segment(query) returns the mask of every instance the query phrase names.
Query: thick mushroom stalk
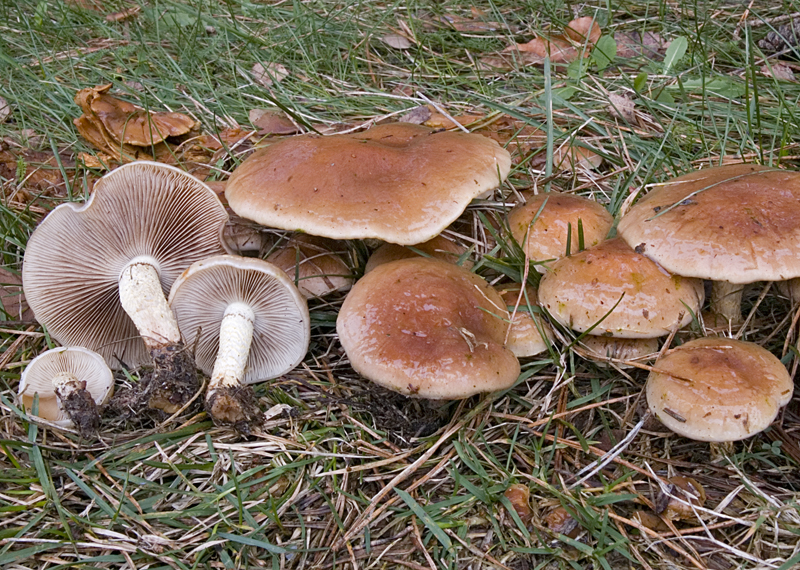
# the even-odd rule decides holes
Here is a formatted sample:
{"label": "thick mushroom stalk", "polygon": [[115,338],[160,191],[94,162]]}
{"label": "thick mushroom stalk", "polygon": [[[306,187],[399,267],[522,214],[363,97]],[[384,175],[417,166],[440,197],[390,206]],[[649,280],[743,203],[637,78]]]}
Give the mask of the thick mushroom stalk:
{"label": "thick mushroom stalk", "polygon": [[206,406],[215,421],[233,425],[247,425],[248,419],[258,413],[252,391],[241,383],[249,355],[253,337],[255,314],[247,304],[238,302],[230,304],[226,309],[220,326],[219,341],[219,350],[213,368],[206,399]]}
{"label": "thick mushroom stalk", "polygon": [[206,409],[217,424],[232,425],[240,432],[247,433],[262,420],[253,391],[247,384],[280,376],[295,367],[307,352],[310,335],[309,317],[306,301],[285,273],[275,266],[260,259],[231,256],[217,256],[195,263],[176,281],[170,293],[169,302],[189,345],[196,347],[197,364],[207,374],[211,375],[206,401]]}
{"label": "thick mushroom stalk", "polygon": [[712,315],[721,317],[734,325],[741,323],[742,319],[742,314],[741,303],[744,289],[744,285],[731,283],[727,281],[714,281],[712,284],[709,309]]}
{"label": "thick mushroom stalk", "polygon": [[155,370],[139,384],[134,407],[146,405],[172,414],[188,402],[199,388],[193,356],[184,348],[176,321],[165,299],[165,293],[180,274],[194,262],[224,252],[220,236],[228,218],[216,194],[201,181],[174,167],[152,162],[134,162],[119,167],[98,181],[90,200],[84,204],[67,203],[56,208],[39,225],[27,244],[23,268],[23,281],[26,297],[38,321],[45,325],[53,338],[67,346],[84,346],[101,354],[110,366],[135,368],[152,362]]}

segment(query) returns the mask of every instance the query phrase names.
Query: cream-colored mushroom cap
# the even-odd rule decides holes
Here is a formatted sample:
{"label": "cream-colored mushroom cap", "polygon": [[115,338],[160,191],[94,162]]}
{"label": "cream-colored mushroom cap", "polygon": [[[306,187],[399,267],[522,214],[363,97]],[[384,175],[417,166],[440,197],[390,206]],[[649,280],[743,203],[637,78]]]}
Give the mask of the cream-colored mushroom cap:
{"label": "cream-colored mushroom cap", "polygon": [[436,259],[414,258],[387,263],[377,267],[355,284],[345,300],[337,320],[337,333],[354,369],[363,376],[387,388],[409,395],[433,399],[461,399],[480,393],[509,388],[519,376],[520,366],[514,354],[503,346],[508,317],[505,304],[496,291],[480,277],[460,267]]}
{"label": "cream-colored mushroom cap", "polygon": [[[590,199],[575,195],[556,193],[545,193],[536,195],[525,193],[526,203],[516,207],[509,212],[508,220],[512,235],[532,261],[542,261],[559,258],[579,250],[580,235],[583,234],[583,244],[585,248],[593,247],[605,239],[613,224],[613,218],[602,205]],[[540,265],[536,267],[544,273],[545,265]],[[570,251],[566,252],[568,241]]]}
{"label": "cream-colored mushroom cap", "polygon": [[89,201],[84,204],[67,203],[57,207],[39,224],[27,243],[23,267],[23,285],[26,297],[38,321],[46,326],[51,336],[64,345],[85,347],[99,352],[113,368],[123,364],[135,367],[151,360],[140,334],[120,302],[119,284],[121,273],[134,260],[149,264],[156,269],[162,292],[165,296],[175,279],[196,260],[224,252],[220,237],[227,216],[215,193],[199,180],[177,168],[159,163],[140,161],[121,166],[99,180]]}
{"label": "cream-colored mushroom cap", "polygon": [[276,377],[294,368],[307,353],[310,337],[310,320],[306,301],[285,273],[271,263],[255,258],[221,255],[196,262],[175,281],[169,297],[169,302],[175,314],[187,346],[195,348],[196,363],[206,374],[210,374],[214,366],[219,346],[220,326],[229,306],[236,304],[246,304],[253,315],[253,334],[242,382],[248,384]]}
{"label": "cream-colored mushroom cap", "polygon": [[28,412],[32,409],[35,394],[39,394],[38,403],[38,416],[64,427],[72,426],[72,421],[59,404],[53,379],[59,375],[68,374],[73,376],[78,380],[86,383],[86,389],[98,406],[103,404],[113,395],[114,379],[112,373],[102,356],[95,352],[81,347],[61,347],[46,351],[31,361],[22,373],[18,391],[21,402]]}
{"label": "cream-colored mushroom cap", "polygon": [[618,226],[618,234],[639,252],[656,261],[670,272],[686,276],[743,284],[763,280],[778,281],[800,276],[800,173],[747,164],[736,164],[701,170],[673,179],[651,191],[624,215]]}
{"label": "cream-colored mushroom cap", "polygon": [[666,427],[678,434],[694,440],[714,442],[735,441],[749,437],[767,428],[776,417],[780,408],[788,403],[792,396],[794,385],[784,365],[771,353],[756,344],[719,337],[704,337],[686,343],[670,351],[656,363],[647,381],[646,396],[650,409]]}
{"label": "cream-colored mushroom cap", "polygon": [[285,139],[253,154],[234,171],[226,187],[226,197],[231,208],[239,215],[270,227],[303,231],[310,234],[339,239],[375,238],[404,245],[421,243],[437,235],[462,213],[471,200],[486,190],[496,187],[507,177],[511,163],[509,153],[495,142],[481,135],[450,132],[437,132],[425,127],[404,123],[393,123],[375,127],[365,132],[328,136],[306,135]]}
{"label": "cream-colored mushroom cap", "polygon": [[554,262],[539,284],[540,303],[559,323],[583,333],[591,329],[590,334],[616,336],[622,338],[648,338],[666,335],[677,325],[681,327],[689,323],[700,308],[704,299],[703,281],[670,275],[651,260],[635,252],[619,238],[603,242],[597,246]]}
{"label": "cream-colored mushroom cap", "polygon": [[[584,350],[582,355],[589,360],[594,360],[597,366],[603,368],[609,367],[608,362],[603,359],[609,358],[619,361],[629,361],[638,360],[647,355],[657,356],[659,342],[657,337],[649,338],[619,338],[587,334],[580,339],[579,346]],[[613,364],[619,368],[629,368],[632,366],[619,362]]]}
{"label": "cream-colored mushroom cap", "polygon": [[[496,285],[495,289],[500,295],[509,311],[510,329],[508,336],[507,346],[518,358],[537,355],[545,351],[552,342],[553,336],[552,331],[546,321],[535,311],[539,311],[537,289],[529,285],[525,287],[525,292],[517,305],[522,284],[515,283],[511,284]],[[516,305],[516,313],[512,313]]]}

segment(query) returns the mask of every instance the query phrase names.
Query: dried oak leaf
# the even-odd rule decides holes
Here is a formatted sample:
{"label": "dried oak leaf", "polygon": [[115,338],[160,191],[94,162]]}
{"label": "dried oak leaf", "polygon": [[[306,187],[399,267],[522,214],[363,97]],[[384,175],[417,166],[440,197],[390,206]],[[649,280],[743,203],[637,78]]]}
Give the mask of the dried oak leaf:
{"label": "dried oak leaf", "polygon": [[553,34],[546,36],[539,36],[524,44],[517,44],[504,49],[504,53],[518,51],[523,64],[541,64],[547,56],[552,63],[570,63],[582,57],[587,57],[601,35],[601,27],[590,17],[583,17],[570,21],[562,34]]}
{"label": "dried oak leaf", "polygon": [[399,34],[386,34],[380,38],[382,42],[390,47],[395,49],[399,49],[403,50],[413,48],[414,43],[406,37]]}
{"label": "dried oak leaf", "polygon": [[422,105],[412,109],[406,113],[399,117],[398,121],[413,124],[422,124],[431,119],[433,112],[428,105]]}
{"label": "dried oak leaf", "polygon": [[8,319],[22,321],[30,321],[34,319],[33,311],[29,307],[25,299],[22,287],[22,281],[19,275],[4,268],[0,267],[0,303],[5,314],[1,316],[3,320]]}
{"label": "dried oak leaf", "polygon": [[252,109],[249,113],[249,120],[258,130],[258,134],[262,136],[273,135],[285,135],[300,133],[300,128],[281,112],[270,111],[262,109]]}
{"label": "dried oak leaf", "polygon": [[658,33],[652,32],[615,32],[614,39],[617,45],[617,57],[628,59],[643,55],[652,59],[659,59],[666,50],[668,43]]}
{"label": "dried oak leaf", "polygon": [[265,65],[259,62],[252,67],[251,72],[255,81],[263,86],[268,88],[282,81],[289,76],[289,72],[286,67],[278,63],[268,63]]}
{"label": "dried oak leaf", "polygon": [[[793,70],[788,66],[781,64],[774,64],[771,66],[765,65],[760,68],[762,74],[768,77],[774,77],[775,79],[795,82],[796,80]],[[2,122],[2,108],[0,108],[0,122]],[[2,107],[2,103],[0,99],[0,107]]]}
{"label": "dried oak leaf", "polygon": [[611,115],[616,118],[620,118],[632,124],[636,122],[635,109],[635,102],[625,95],[610,93],[608,95],[609,103],[608,110]]}

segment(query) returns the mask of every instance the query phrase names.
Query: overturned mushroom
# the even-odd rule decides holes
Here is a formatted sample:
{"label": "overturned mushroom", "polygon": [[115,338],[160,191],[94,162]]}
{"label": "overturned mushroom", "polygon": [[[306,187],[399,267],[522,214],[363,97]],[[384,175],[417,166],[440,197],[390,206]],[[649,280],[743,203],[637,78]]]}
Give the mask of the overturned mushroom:
{"label": "overturned mushroom", "polygon": [[284,272],[272,264],[259,259],[222,255],[196,262],[176,280],[170,293],[169,302],[190,345],[195,346],[198,367],[211,376],[205,406],[216,423],[233,425],[239,431],[246,433],[260,420],[252,389],[245,385],[280,376],[295,367],[307,353],[310,336],[309,314],[305,299]]}
{"label": "overturned mushroom", "polygon": [[100,422],[98,407],[104,404],[112,395],[114,382],[113,375],[103,358],[97,353],[81,347],[62,347],[46,351],[31,361],[22,374],[18,391],[20,399],[26,411],[31,412],[34,406],[34,399],[38,393],[38,405],[37,416],[63,427],[76,426],[82,435],[87,437],[95,434]]}
{"label": "overturned mushroom", "polygon": [[118,168],[99,180],[89,201],[82,205],[67,203],[56,208],[37,227],[27,244],[23,267],[23,285],[26,297],[38,321],[47,327],[50,334],[62,344],[84,346],[100,353],[113,368],[123,364],[134,368],[148,362],[148,351],[155,364],[155,370],[143,394],[151,407],[174,412],[189,400],[199,387],[192,354],[184,349],[177,323],[167,304],[165,294],[179,274],[195,261],[224,251],[219,238],[227,216],[214,192],[194,177],[174,167],[152,162],[134,162]]}

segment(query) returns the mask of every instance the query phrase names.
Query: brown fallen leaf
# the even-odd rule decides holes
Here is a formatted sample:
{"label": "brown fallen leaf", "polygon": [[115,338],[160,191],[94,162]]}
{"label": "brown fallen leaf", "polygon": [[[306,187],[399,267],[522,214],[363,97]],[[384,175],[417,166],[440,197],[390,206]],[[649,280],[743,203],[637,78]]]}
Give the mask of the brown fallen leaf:
{"label": "brown fallen leaf", "polygon": [[654,502],[655,512],[671,520],[697,520],[697,511],[691,506],[702,507],[706,499],[706,493],[702,485],[692,478],[683,476],[674,476],[668,480],[668,493],[660,491]]}
{"label": "brown fallen leaf", "polygon": [[660,59],[666,50],[668,44],[658,33],[652,32],[615,32],[614,39],[617,45],[617,57],[628,59],[640,56],[645,56],[652,59]]}
{"label": "brown fallen leaf", "polygon": [[609,104],[607,108],[612,117],[623,119],[629,123],[633,124],[636,122],[635,109],[635,103],[627,96],[622,94],[608,93]]}
{"label": "brown fallen leaf", "polygon": [[637,521],[645,527],[656,532],[664,532],[670,530],[666,523],[658,516],[650,512],[641,510],[637,510],[631,515],[631,520]]}
{"label": "brown fallen leaf", "polygon": [[426,126],[439,129],[446,129],[455,128],[458,126],[452,121],[454,121],[463,126],[471,124],[481,120],[485,118],[485,115],[481,115],[463,114],[452,116],[452,119],[432,108],[430,118],[422,123]]}
{"label": "brown fallen leaf", "polygon": [[[582,57],[588,57],[601,35],[601,27],[590,17],[580,17],[569,22],[562,33],[549,33],[538,36],[526,43],[513,45],[504,49],[499,56],[490,56],[480,59],[483,64],[492,67],[507,68],[512,67],[515,62],[525,65],[542,64],[545,58],[549,58],[552,63],[570,63]],[[511,54],[504,57],[502,54]]]}
{"label": "brown fallen leaf", "polygon": [[286,135],[299,133],[302,130],[282,112],[270,111],[262,109],[252,109],[249,113],[249,120],[258,130],[258,134],[262,136],[273,135]]}
{"label": "brown fallen leaf", "polygon": [[576,538],[580,532],[580,527],[578,523],[569,513],[564,507],[556,507],[545,516],[545,525],[555,534],[562,534],[570,538]]}
{"label": "brown fallen leaf", "polygon": [[107,15],[105,19],[106,21],[111,23],[124,21],[132,18],[136,16],[141,10],[141,6],[134,6],[118,12],[112,13]]}
{"label": "brown fallen leaf", "polygon": [[11,113],[11,107],[4,98],[0,97],[0,123],[5,122],[9,117]]}
{"label": "brown fallen leaf", "polygon": [[267,88],[272,87],[275,83],[279,83],[289,76],[289,72],[286,67],[278,63],[267,63],[266,66],[260,62],[255,64],[251,70],[251,72],[256,82]]}
{"label": "brown fallen leaf", "polygon": [[422,105],[412,109],[408,112],[399,117],[398,121],[414,124],[422,124],[431,119],[432,113],[431,108],[427,105]]}
{"label": "brown fallen leaf", "polygon": [[403,50],[412,48],[415,44],[413,42],[404,36],[397,34],[386,34],[380,38],[382,42],[390,47]]}
{"label": "brown fallen leaf", "polygon": [[29,307],[25,299],[22,287],[22,281],[20,275],[0,266],[0,303],[5,314],[0,316],[3,320],[32,321],[34,318],[33,312]]}
{"label": "brown fallen leaf", "polygon": [[[775,79],[787,81],[796,81],[793,70],[788,66],[781,64],[774,64],[771,66],[765,65],[760,68],[762,74],[768,77],[774,77]],[[0,122],[2,122],[2,109],[0,109]]]}

